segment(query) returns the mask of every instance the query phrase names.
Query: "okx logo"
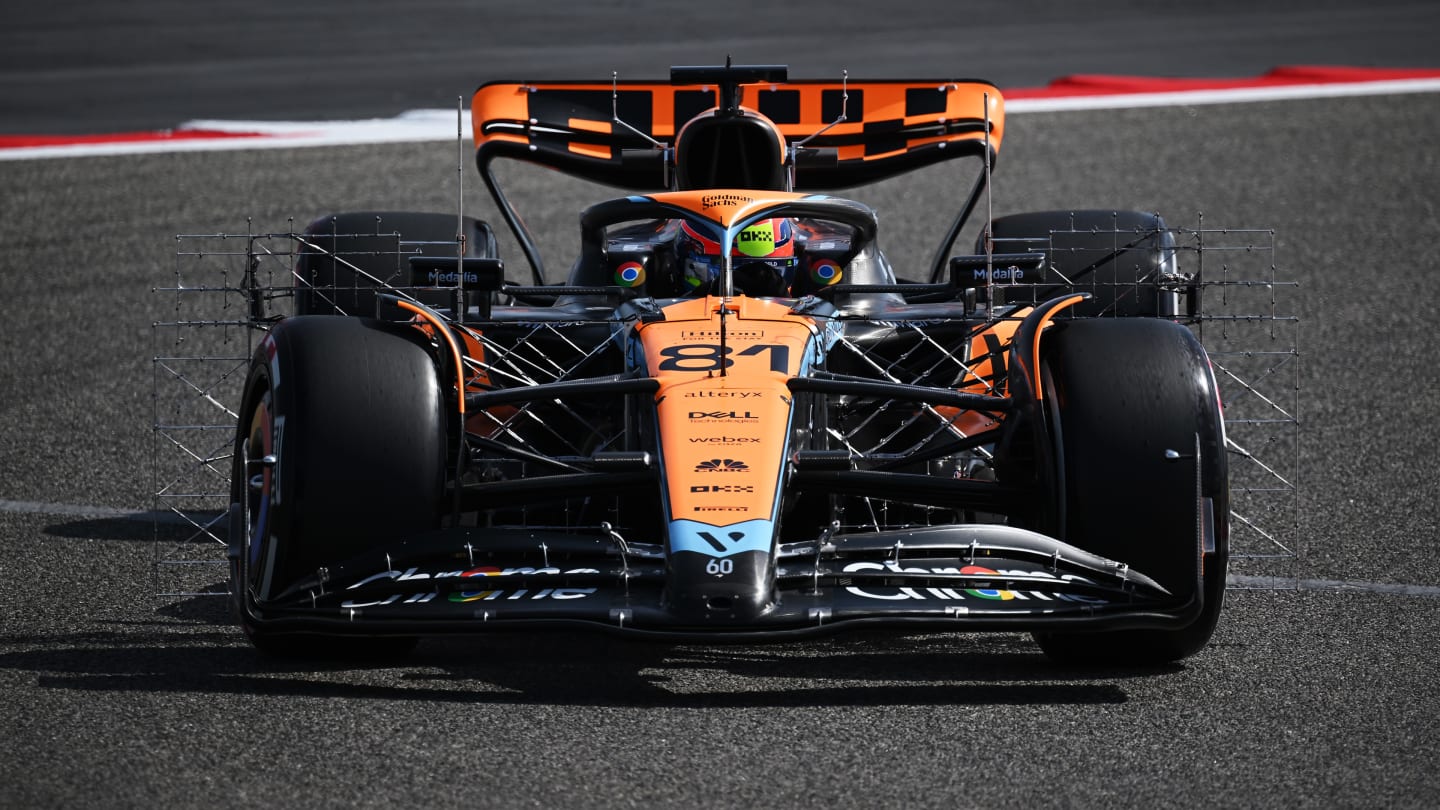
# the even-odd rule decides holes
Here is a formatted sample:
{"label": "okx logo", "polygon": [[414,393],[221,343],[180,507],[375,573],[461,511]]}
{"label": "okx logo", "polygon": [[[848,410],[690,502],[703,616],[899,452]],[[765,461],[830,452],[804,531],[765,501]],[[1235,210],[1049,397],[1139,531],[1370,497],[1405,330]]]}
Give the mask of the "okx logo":
{"label": "okx logo", "polygon": [[727,458],[725,459],[712,459],[707,461],[703,461],[696,465],[695,471],[700,472],[727,472],[748,471],[748,465],[742,461]]}

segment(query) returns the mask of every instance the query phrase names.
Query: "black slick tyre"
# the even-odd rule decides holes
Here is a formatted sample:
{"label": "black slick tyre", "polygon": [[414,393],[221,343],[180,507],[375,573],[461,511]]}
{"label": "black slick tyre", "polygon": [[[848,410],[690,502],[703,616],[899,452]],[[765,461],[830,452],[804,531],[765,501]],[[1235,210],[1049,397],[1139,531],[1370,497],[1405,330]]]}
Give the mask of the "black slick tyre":
{"label": "black slick tyre", "polygon": [[[463,228],[467,256],[492,257],[497,255],[495,236],[486,222],[465,216],[462,223],[452,214],[404,212],[347,212],[322,217],[309,224],[304,233],[305,246],[295,260],[295,314],[375,316],[375,293],[380,284],[403,288],[411,287],[408,258],[417,255],[454,257],[457,224]],[[449,303],[442,294],[419,294],[420,299],[428,304],[444,307]]]}
{"label": "black slick tyre", "polygon": [[[1044,252],[1047,257],[1041,281],[1006,290],[1006,303],[1041,302],[1069,292],[1089,292],[1093,298],[1072,309],[1074,315],[1139,316],[1167,316],[1171,295],[1161,289],[1161,278],[1175,272],[1174,238],[1162,218],[1155,214],[1131,211],[1079,210],[1027,212],[996,218],[991,225],[996,253]],[[976,252],[984,252],[983,242]]]}
{"label": "black slick tyre", "polygon": [[1185,658],[1204,647],[1216,626],[1223,600],[1228,552],[1228,480],[1223,425],[1213,374],[1206,353],[1190,331],[1177,323],[1155,319],[1080,319],[1058,323],[1044,341],[1042,375],[1049,427],[1056,449],[1057,538],[1131,567],[1153,578],[1173,594],[1177,604],[1200,605],[1191,623],[1172,629],[1139,629],[1096,633],[1040,632],[1034,636],[1047,655],[1056,662],[1125,665],[1161,664]]}
{"label": "black slick tyre", "polygon": [[232,542],[231,591],[242,629],[261,651],[284,654],[342,651],[349,648],[390,652],[413,645],[413,640],[345,639],[318,647],[314,638],[272,632],[265,624],[265,606],[324,567],[438,525],[445,479],[446,419],[434,364],[417,330],[364,319],[297,316],[278,323],[255,352],[246,386],[235,445],[232,479]]}

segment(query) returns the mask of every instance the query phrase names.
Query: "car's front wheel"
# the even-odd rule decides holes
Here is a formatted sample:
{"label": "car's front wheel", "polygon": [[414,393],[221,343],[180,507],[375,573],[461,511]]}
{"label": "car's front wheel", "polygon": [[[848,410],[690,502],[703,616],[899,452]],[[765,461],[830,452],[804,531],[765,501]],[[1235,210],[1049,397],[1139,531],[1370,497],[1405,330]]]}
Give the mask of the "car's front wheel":
{"label": "car's front wheel", "polygon": [[[266,623],[266,605],[325,567],[438,524],[444,485],[446,421],[434,364],[417,331],[365,319],[313,316],[284,319],[267,335],[252,360],[235,442],[232,475],[232,531],[239,534],[232,553],[231,588],[241,627],[260,650],[275,653],[316,652],[316,639],[273,631]],[[374,639],[349,645],[385,651],[414,642]]]}
{"label": "car's front wheel", "polygon": [[1199,604],[1194,620],[1182,627],[1093,633],[1041,632],[1034,637],[1050,658],[1067,663],[1157,664],[1178,660],[1203,649],[1215,628],[1223,600],[1228,552],[1228,481],[1223,424],[1214,377],[1206,353],[1191,331],[1176,323],[1154,319],[1077,319],[1057,324],[1046,338],[1042,372],[1047,418],[1057,461],[1055,536],[1067,542],[1121,563],[1153,578],[1173,594],[1177,603]]}

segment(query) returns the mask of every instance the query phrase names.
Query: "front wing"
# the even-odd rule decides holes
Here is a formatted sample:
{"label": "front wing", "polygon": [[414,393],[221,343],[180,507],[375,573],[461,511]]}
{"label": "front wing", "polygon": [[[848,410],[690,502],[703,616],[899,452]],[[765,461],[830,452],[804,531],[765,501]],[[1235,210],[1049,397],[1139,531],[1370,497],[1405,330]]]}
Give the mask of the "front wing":
{"label": "front wing", "polygon": [[710,606],[702,625],[688,608],[667,591],[667,560],[661,547],[628,543],[616,534],[583,535],[560,532],[458,528],[437,530],[331,567],[268,602],[252,606],[252,620],[270,632],[376,635],[432,635],[550,627],[600,630],[669,639],[750,640],[803,636],[881,625],[956,631],[1003,630],[1170,628],[1186,626],[1199,614],[1199,602],[1180,602],[1146,575],[1043,535],[1012,527],[979,524],[845,535],[829,534],[808,542],[781,544],[777,551],[775,599],[759,616],[746,615],[729,623]]}

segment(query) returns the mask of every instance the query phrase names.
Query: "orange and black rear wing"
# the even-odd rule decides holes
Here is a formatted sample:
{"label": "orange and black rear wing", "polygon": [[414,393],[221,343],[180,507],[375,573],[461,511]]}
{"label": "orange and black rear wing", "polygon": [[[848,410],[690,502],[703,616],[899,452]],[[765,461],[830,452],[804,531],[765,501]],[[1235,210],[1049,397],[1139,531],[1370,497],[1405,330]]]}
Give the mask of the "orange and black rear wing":
{"label": "orange and black rear wing", "polygon": [[[990,154],[997,153],[1004,131],[1004,99],[991,83],[974,80],[882,80],[857,82],[785,80],[738,83],[738,104],[772,122],[786,143],[804,145],[795,176],[795,190],[830,190],[868,184],[944,160],[985,153],[988,120]],[[656,191],[668,188],[667,149],[688,121],[727,102],[722,82],[688,82],[705,76],[702,69],[675,68],[671,82],[497,82],[481,85],[472,98],[473,135],[482,169],[495,157],[510,157],[545,165],[583,178],[630,190]],[[823,160],[804,160],[805,153],[824,152]]]}
{"label": "orange and black rear wing", "polygon": [[[865,185],[946,160],[975,155],[992,165],[1004,132],[1004,99],[991,83],[974,80],[789,81],[787,67],[776,65],[727,65],[671,68],[671,82],[500,82],[481,85],[472,99],[473,133],[480,173],[531,265],[535,284],[545,284],[545,269],[534,240],[504,194],[490,166],[496,158],[507,157],[543,165],[586,179],[633,191],[693,190],[711,188],[744,188],[771,191],[824,191]],[[989,180],[983,171],[936,253],[931,275],[938,278],[945,257]]]}

